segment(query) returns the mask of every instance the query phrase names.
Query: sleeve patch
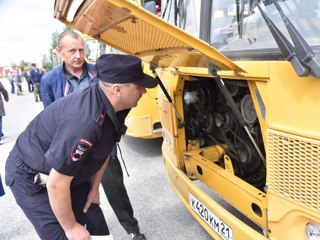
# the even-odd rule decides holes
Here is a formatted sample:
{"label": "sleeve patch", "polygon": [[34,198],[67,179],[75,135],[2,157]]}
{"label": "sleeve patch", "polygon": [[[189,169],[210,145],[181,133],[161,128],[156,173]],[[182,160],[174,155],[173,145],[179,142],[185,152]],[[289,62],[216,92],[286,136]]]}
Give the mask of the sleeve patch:
{"label": "sleeve patch", "polygon": [[85,139],[81,138],[75,146],[72,151],[70,155],[72,161],[77,161],[81,160],[92,147],[94,145],[91,142]]}

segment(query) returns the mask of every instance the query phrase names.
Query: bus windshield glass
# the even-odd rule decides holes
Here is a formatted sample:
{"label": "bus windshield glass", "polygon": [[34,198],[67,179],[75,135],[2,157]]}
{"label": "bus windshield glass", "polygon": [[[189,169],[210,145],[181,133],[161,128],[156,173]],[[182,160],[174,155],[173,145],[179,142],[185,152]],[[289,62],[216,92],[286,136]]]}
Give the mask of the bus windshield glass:
{"label": "bus windshield glass", "polygon": [[163,17],[164,19],[185,30],[194,36],[204,40],[221,52],[231,58],[273,59],[271,58],[279,59],[281,52],[266,22],[256,4],[259,1],[261,9],[290,43],[294,46],[293,42],[281,16],[274,2],[276,1],[285,15],[290,21],[297,31],[311,48],[318,58],[320,47],[320,0],[241,0],[224,0],[202,1],[198,0],[180,1],[172,1],[168,0],[164,8]]}
{"label": "bus windshield glass", "polygon": [[[210,44],[222,52],[227,51],[246,51],[254,56],[254,54],[279,52],[278,47],[269,29],[258,8],[253,0],[239,1],[244,3],[237,6],[234,0],[227,0],[223,1],[213,1],[212,6]],[[319,47],[320,29],[319,25],[320,21],[320,0],[287,0],[278,2],[285,15],[291,22],[300,34],[315,52],[317,47]],[[263,1],[264,3],[260,5],[269,18],[292,44],[292,41],[279,12],[274,4],[270,1]]]}

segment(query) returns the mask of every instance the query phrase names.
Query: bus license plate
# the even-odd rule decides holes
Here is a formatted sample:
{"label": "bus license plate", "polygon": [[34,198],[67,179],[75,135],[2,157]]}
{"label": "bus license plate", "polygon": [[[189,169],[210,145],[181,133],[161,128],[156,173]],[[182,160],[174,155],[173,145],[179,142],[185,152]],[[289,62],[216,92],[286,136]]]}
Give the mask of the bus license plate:
{"label": "bus license plate", "polygon": [[222,239],[227,240],[233,240],[233,234],[232,229],[212,212],[200,201],[192,194],[190,192],[190,207],[208,224]]}

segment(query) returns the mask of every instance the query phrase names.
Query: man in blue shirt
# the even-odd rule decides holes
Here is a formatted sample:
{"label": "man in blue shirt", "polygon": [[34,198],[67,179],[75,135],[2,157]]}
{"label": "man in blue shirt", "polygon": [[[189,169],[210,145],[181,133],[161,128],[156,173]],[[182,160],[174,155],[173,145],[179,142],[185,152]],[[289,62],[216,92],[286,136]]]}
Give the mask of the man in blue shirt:
{"label": "man in blue shirt", "polygon": [[[143,73],[140,59],[134,56],[126,55],[109,54],[100,56],[96,64],[99,78],[99,82],[81,91],[76,92],[53,103],[36,116],[18,138],[6,162],[5,181],[10,188],[17,202],[33,225],[41,239],[90,239],[90,235],[109,235],[108,227],[99,205],[99,185],[109,160],[113,148],[120,139],[125,118],[131,108],[136,106],[139,100],[146,92],[146,88],[154,88],[158,82],[153,78]],[[39,173],[47,175],[47,179],[39,180]]]}
{"label": "man in blue shirt", "polygon": [[41,90],[40,92],[44,107],[48,106],[56,100],[76,91],[83,89],[97,82],[97,75],[95,66],[86,62],[85,59],[84,41],[80,35],[74,31],[66,30],[59,35],[57,41],[58,45],[56,49],[57,55],[63,59],[63,64],[60,65],[52,70],[47,72],[41,79]]}

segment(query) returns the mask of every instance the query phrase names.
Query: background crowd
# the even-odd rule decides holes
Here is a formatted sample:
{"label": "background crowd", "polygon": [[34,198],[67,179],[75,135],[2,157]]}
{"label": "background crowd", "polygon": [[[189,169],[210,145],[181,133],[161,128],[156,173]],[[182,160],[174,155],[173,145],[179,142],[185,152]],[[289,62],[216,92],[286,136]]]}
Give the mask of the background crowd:
{"label": "background crowd", "polygon": [[[41,101],[40,92],[40,82],[42,77],[47,70],[44,68],[38,68],[35,63],[32,63],[30,67],[26,66],[23,70],[19,69],[11,69],[7,74],[6,78],[0,78],[0,146],[6,142],[2,139],[6,136],[3,129],[3,118],[6,114],[5,109],[5,102],[9,102],[9,93],[19,96],[23,96],[25,92],[34,93],[36,102]],[[4,195],[5,193],[2,182],[1,175],[0,176],[0,197]],[[8,80],[10,84],[10,90],[7,90],[2,82]],[[27,84],[28,88],[26,91],[22,88],[24,80]]]}
{"label": "background crowd", "polygon": [[30,67],[26,66],[23,70],[17,69],[13,69],[9,71],[7,75],[7,79],[9,80],[11,87],[10,92],[12,93],[10,94],[23,95],[24,91],[22,88],[22,81],[26,81],[28,88],[26,91],[30,92],[28,93],[34,92],[35,96],[35,100],[37,103],[40,99],[41,100],[39,96],[40,92],[40,82],[43,75],[46,71],[46,69],[44,68],[38,68],[36,64],[32,63]]}

